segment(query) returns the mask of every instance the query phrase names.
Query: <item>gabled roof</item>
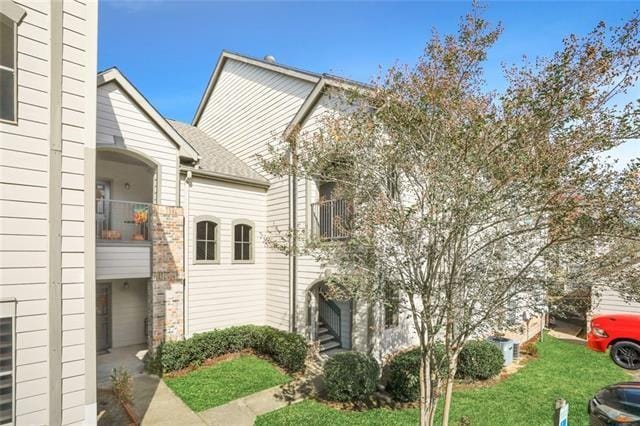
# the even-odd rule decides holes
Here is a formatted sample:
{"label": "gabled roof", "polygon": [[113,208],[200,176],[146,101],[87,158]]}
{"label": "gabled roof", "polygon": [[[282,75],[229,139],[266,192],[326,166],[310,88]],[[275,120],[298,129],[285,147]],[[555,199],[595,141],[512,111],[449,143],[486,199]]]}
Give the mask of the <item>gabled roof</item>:
{"label": "gabled roof", "polygon": [[197,149],[201,156],[198,164],[198,168],[193,168],[189,167],[184,169],[203,176],[241,183],[265,188],[269,186],[270,182],[204,132],[196,127],[174,120],[168,120],[169,122],[181,136]]}
{"label": "gabled roof", "polygon": [[373,86],[329,74],[324,74],[316,84],[303,103],[287,127],[284,132],[284,138],[286,139],[300,127],[305,121],[315,106],[326,92],[328,87],[332,87],[347,91],[348,90],[371,90]]}
{"label": "gabled roof", "polygon": [[115,82],[136,104],[167,136],[179,149],[179,157],[195,161],[199,158],[199,153],[180,135],[140,92],[117,68],[113,67],[99,73],[97,77],[97,86],[99,87],[108,83]]}
{"label": "gabled roof", "polygon": [[330,85],[335,87],[366,88],[371,87],[366,84],[340,77],[325,73],[323,74],[316,73],[277,63],[268,61],[250,56],[223,50],[212,73],[192,121],[193,126],[197,126],[199,120],[219,78],[226,61],[230,59],[249,64],[265,69],[296,78],[315,84]]}

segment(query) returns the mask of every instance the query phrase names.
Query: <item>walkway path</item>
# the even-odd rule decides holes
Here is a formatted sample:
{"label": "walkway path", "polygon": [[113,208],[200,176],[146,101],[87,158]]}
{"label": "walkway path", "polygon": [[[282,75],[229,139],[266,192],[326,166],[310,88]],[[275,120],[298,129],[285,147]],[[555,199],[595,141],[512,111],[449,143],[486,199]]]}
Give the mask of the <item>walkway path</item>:
{"label": "walkway path", "polygon": [[249,426],[253,425],[256,417],[300,401],[312,391],[314,384],[312,380],[301,380],[285,385],[272,388],[235,400],[223,405],[198,413],[193,412],[187,405],[168,388],[164,382],[156,377],[143,374],[134,378],[134,404],[136,413],[142,425],[179,425],[183,426],[202,425],[212,425]]}
{"label": "walkway path", "polygon": [[252,426],[257,416],[282,408],[286,406],[300,401],[312,391],[314,384],[310,379],[306,380],[296,381],[290,384],[271,388],[230,402],[224,405],[212,408],[198,414],[208,425]]}
{"label": "walkway path", "polygon": [[581,332],[582,328],[579,326],[566,321],[556,320],[555,326],[548,331],[550,335],[562,340],[567,341],[578,344],[585,344],[585,340],[576,336]]}
{"label": "walkway path", "polygon": [[177,425],[186,426],[205,425],[206,423],[177,397],[166,385],[163,381],[156,377],[144,374],[134,377],[134,407],[137,415],[142,425]]}

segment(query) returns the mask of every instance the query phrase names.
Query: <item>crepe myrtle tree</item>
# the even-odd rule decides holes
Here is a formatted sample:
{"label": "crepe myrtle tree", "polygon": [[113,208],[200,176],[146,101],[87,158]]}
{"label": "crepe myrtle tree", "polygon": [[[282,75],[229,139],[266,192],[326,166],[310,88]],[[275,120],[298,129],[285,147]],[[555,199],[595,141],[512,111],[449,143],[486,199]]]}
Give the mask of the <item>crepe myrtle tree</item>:
{"label": "crepe myrtle tree", "polygon": [[[420,372],[420,424],[434,425],[437,402],[445,394],[444,424],[448,424],[453,381],[461,348],[471,338],[503,325],[506,307],[517,301],[529,304],[550,280],[545,265],[547,253],[566,254],[602,238],[637,239],[637,214],[638,187],[628,183],[637,179],[637,164],[619,172],[598,163],[598,154],[639,135],[639,102],[616,106],[613,101],[635,84],[640,74],[638,16],[618,28],[601,24],[584,37],[568,36],[556,55],[505,70],[508,86],[501,94],[485,89],[482,66],[492,45],[497,41],[502,29],[485,21],[477,5],[462,19],[457,34],[442,37],[435,33],[414,66],[394,66],[368,86],[334,94],[336,102],[349,106],[326,117],[316,132],[297,131],[274,143],[261,163],[269,172],[301,181],[335,182],[334,198],[349,200],[349,214],[333,218],[333,224],[349,234],[348,240],[327,242],[310,235],[300,223],[292,229],[271,229],[264,241],[279,250],[309,255],[332,267],[332,290],[379,304],[391,303],[388,288],[401,291],[401,313],[411,320],[417,334],[422,357]],[[444,357],[437,355],[437,344],[444,344]]]}

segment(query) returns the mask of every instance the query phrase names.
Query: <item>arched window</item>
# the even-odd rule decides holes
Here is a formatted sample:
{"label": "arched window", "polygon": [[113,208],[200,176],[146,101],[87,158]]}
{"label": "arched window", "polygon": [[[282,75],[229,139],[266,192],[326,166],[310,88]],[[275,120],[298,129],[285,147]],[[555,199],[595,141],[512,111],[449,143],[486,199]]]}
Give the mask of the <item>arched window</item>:
{"label": "arched window", "polygon": [[233,222],[233,237],[234,235],[233,258],[235,263],[252,263],[254,260],[254,228],[253,223],[249,221],[238,220]]}
{"label": "arched window", "polygon": [[194,254],[194,263],[219,263],[219,220],[210,216],[199,216],[194,219],[194,239],[195,243]]}

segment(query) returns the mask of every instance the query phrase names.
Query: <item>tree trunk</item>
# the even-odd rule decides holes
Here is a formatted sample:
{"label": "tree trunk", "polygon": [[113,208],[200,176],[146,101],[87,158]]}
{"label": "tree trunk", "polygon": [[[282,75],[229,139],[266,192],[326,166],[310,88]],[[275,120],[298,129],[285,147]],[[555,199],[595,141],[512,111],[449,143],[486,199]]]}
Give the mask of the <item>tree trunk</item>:
{"label": "tree trunk", "polygon": [[420,426],[432,426],[434,421],[435,407],[434,408],[430,366],[430,354],[425,352],[425,348],[422,348],[420,371]]}
{"label": "tree trunk", "polygon": [[443,412],[442,423],[443,426],[448,426],[449,422],[451,404],[452,400],[452,394],[455,375],[456,371],[456,367],[451,367],[450,365],[449,370],[449,374],[447,375],[447,379],[445,395],[445,400]]}

